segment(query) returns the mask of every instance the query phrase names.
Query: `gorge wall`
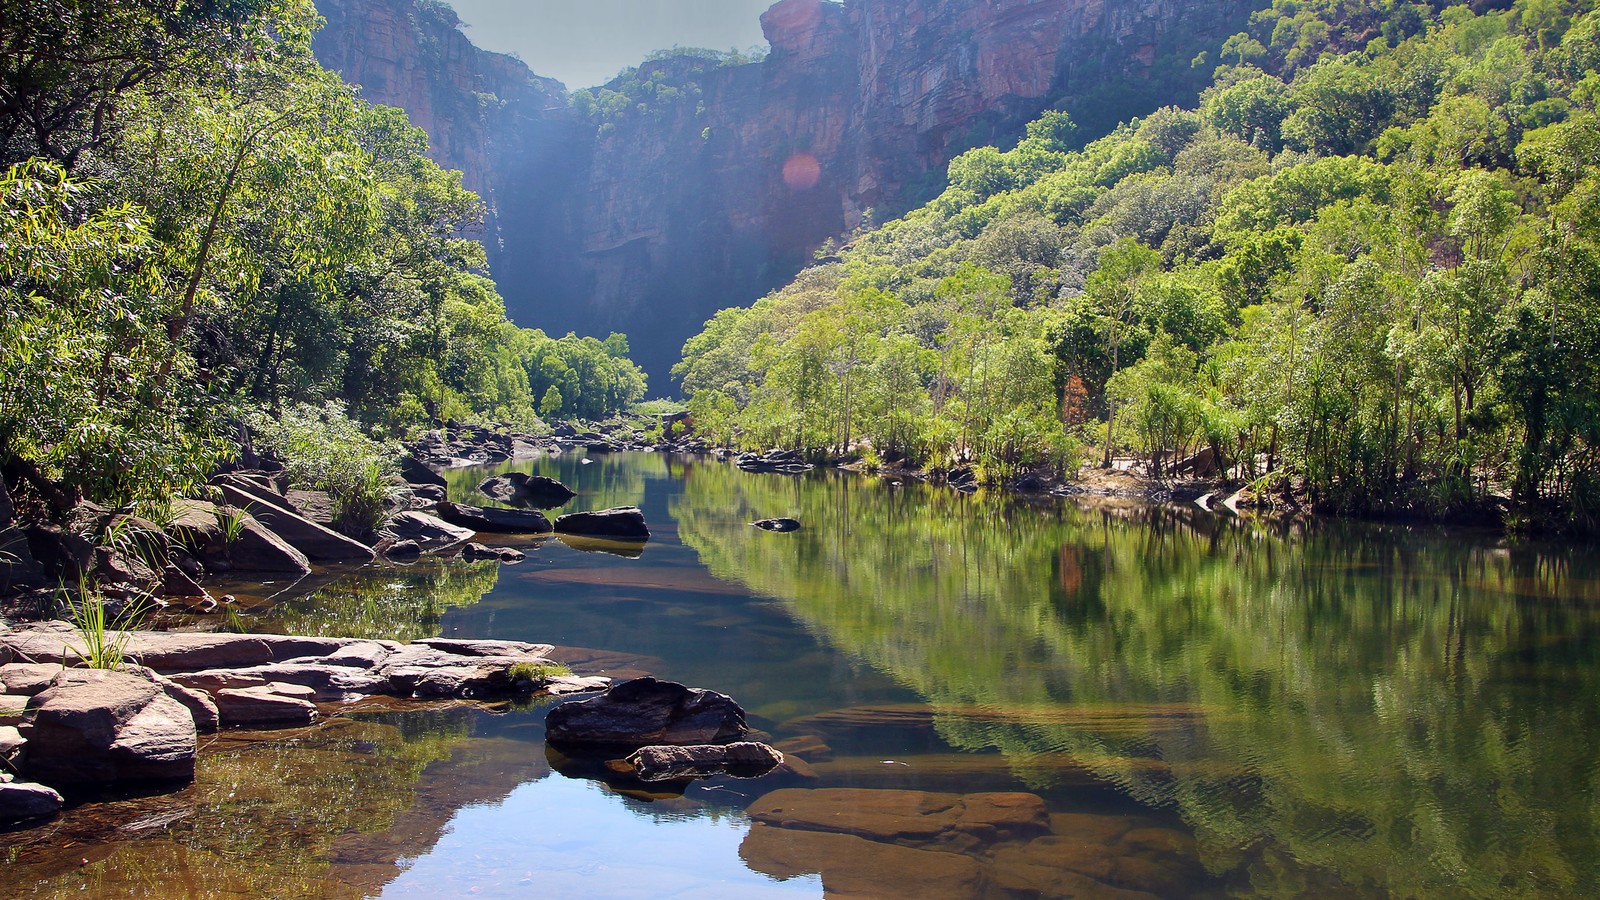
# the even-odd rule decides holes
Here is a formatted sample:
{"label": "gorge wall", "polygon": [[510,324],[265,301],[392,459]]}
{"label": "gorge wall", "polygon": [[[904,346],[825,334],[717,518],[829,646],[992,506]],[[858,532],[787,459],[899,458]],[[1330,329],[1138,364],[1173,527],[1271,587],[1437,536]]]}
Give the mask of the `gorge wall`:
{"label": "gorge wall", "polygon": [[657,396],[672,392],[666,374],[684,342],[719,308],[750,303],[795,275],[822,242],[910,209],[938,192],[948,160],[972,146],[1014,140],[1025,123],[1047,108],[1066,108],[1090,134],[1169,102],[1188,102],[1209,68],[1191,69],[1190,60],[1240,29],[1259,0],[780,0],[761,19],[772,52],[762,61],[741,63],[689,53],[651,59],[604,87],[573,94],[513,58],[476,49],[460,31],[453,13],[432,0],[318,0],[328,24],[316,41],[318,57],[375,101],[403,107],[432,138],[436,160],[461,170],[490,207],[484,234],[492,270],[515,321],[557,334],[626,332]]}

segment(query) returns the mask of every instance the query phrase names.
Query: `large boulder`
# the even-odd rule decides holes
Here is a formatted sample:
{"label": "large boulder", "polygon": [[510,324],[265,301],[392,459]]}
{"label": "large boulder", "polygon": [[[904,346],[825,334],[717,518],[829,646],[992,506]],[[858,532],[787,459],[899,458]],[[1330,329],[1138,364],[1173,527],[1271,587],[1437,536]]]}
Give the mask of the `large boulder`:
{"label": "large boulder", "polygon": [[546,477],[514,472],[486,478],[478,487],[481,493],[499,502],[521,504],[543,509],[553,509],[564,505],[577,495],[558,480]]}
{"label": "large boulder", "polygon": [[219,486],[223,494],[232,504],[247,510],[261,523],[312,561],[331,564],[347,563],[362,564],[374,560],[374,553],[370,547],[302,516],[288,507],[287,501],[281,498],[275,503],[269,500],[265,491],[247,491],[225,479]]}
{"label": "large boulder", "polygon": [[442,501],[438,506],[440,517],[450,523],[479,532],[492,533],[513,533],[544,534],[552,532],[552,526],[546,516],[536,510],[519,510],[487,507],[478,507]]}
{"label": "large boulder", "polygon": [[547,738],[551,743],[571,747],[591,746],[598,748],[715,744],[737,740],[749,731],[742,708],[724,694],[644,677],[616,685],[603,694],[587,700],[559,705],[547,715]]}
{"label": "large boulder", "polygon": [[0,823],[6,823],[52,816],[61,809],[64,800],[56,790],[41,784],[21,782],[0,785]]}
{"label": "large boulder", "polygon": [[824,896],[831,898],[872,898],[876,900],[921,900],[932,897],[959,898],[983,896],[983,869],[977,859],[954,853],[923,850],[864,839],[854,835],[785,829],[757,823],[751,827],[740,847],[740,857],[750,869],[783,881],[810,874],[821,874]]}
{"label": "large boulder", "polygon": [[567,534],[637,541],[646,540],[651,536],[641,510],[635,507],[621,507],[600,511],[575,513],[558,517],[555,523],[555,531]]}
{"label": "large boulder", "polygon": [[149,680],[125,673],[101,670],[68,670],[57,677],[51,687],[28,700],[20,730],[28,742],[28,776],[55,785],[104,785],[122,782],[185,780],[193,778],[197,738],[196,725],[190,711]]}
{"label": "large boulder", "polygon": [[453,525],[437,517],[416,511],[409,511],[395,514],[383,525],[379,532],[380,536],[397,542],[414,541],[424,550],[431,551],[452,547],[471,540],[477,531],[472,529]]}

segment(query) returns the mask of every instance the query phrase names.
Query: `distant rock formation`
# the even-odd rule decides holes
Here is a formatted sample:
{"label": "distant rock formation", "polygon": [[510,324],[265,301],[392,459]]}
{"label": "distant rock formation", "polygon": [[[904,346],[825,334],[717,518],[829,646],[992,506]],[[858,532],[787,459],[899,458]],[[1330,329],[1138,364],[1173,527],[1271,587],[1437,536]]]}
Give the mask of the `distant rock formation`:
{"label": "distant rock formation", "polygon": [[1041,110],[1064,106],[1090,134],[1168,102],[1188,101],[1210,67],[1190,68],[1192,58],[1237,31],[1261,0],[985,0],[780,0],[761,19],[772,52],[763,61],[734,65],[690,53],[653,59],[608,86],[629,100],[592,116],[573,108],[561,84],[534,75],[519,60],[473,47],[448,9],[411,0],[319,0],[328,25],[315,44],[320,59],[376,101],[401,106],[433,137],[435,159],[466,172],[465,184],[483,194],[491,210],[485,236],[493,271],[514,320],[556,334],[625,332],[658,393],[684,342],[718,308],[749,303],[791,278],[825,241],[903,212],[939,191],[948,160],[972,146],[1012,141]]}

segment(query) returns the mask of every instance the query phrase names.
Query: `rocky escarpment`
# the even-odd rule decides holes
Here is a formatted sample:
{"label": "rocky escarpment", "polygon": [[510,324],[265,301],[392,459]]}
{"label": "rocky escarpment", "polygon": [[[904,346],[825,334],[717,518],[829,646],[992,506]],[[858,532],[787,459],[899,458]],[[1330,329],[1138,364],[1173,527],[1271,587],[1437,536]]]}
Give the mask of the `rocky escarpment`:
{"label": "rocky escarpment", "polygon": [[658,391],[684,340],[720,307],[748,303],[791,277],[825,241],[919,204],[938,190],[949,159],[974,145],[1007,142],[1046,107],[1066,108],[1090,132],[1162,104],[1190,99],[1205,69],[1190,69],[1191,59],[1236,31],[1259,0],[881,0],[781,0],[762,17],[771,53],[759,62],[730,65],[723,59],[687,53],[650,60],[568,109],[564,95],[511,58],[476,50],[457,29],[452,18],[410,0],[320,0],[330,25],[316,44],[324,62],[364,88],[369,98],[405,107],[434,136],[439,160],[468,169],[467,183],[485,191],[493,209],[490,263],[514,319],[556,333],[625,331]]}

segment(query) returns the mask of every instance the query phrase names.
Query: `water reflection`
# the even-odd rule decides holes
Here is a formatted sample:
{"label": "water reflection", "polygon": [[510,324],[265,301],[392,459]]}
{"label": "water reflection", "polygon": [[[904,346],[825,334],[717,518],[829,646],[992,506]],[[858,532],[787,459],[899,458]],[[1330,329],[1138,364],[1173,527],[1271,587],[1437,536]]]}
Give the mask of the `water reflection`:
{"label": "water reflection", "polygon": [[[799,478],[742,473],[724,464],[627,453],[584,465],[571,455],[500,467],[557,477],[581,493],[568,510],[640,505],[655,535],[642,558],[587,552],[550,540],[517,567],[437,561],[365,570],[241,620],[253,628],[407,638],[442,633],[610,649],[581,656],[583,670],[651,673],[733,693],[768,739],[800,763],[801,774],[743,782],[717,778],[662,790],[552,775],[546,762],[541,710],[373,716],[211,749],[195,787],[176,795],[83,809],[20,837],[20,857],[3,871],[37,893],[193,894],[454,896],[560,891],[588,896],[754,896],[831,891],[873,896],[1130,896],[1108,887],[1181,895],[1485,896],[1600,894],[1594,698],[1600,677],[1600,564],[1586,549],[1507,544],[1489,536],[1343,523],[1280,525],[1134,505],[1082,509],[1059,501],[975,496],[822,472]],[[1049,821],[1023,836],[874,826],[873,816],[964,802],[980,792],[1028,793]],[[802,793],[809,816],[852,821],[846,834],[750,822],[743,810],[795,786],[855,794]],[[780,515],[800,519],[802,532],[772,535],[746,523]],[[452,492],[463,500],[491,470],[452,473]]]}
{"label": "water reflection", "polygon": [[[1574,549],[1504,546],[1494,540],[1347,523],[1323,523],[1292,529],[1163,508],[1087,509],[998,497],[970,497],[913,486],[890,491],[866,479],[750,477],[719,466],[693,467],[674,509],[683,542],[697,550],[711,573],[784,600],[821,638],[885,670],[929,701],[924,723],[955,748],[1002,750],[1017,775],[1043,789],[1071,776],[1064,755],[1148,806],[1176,808],[1196,833],[1206,866],[1265,893],[1333,889],[1405,894],[1592,894],[1600,889],[1595,734],[1600,710],[1592,701],[1600,681],[1600,586],[1595,559]],[[834,713],[831,721],[790,724],[825,733],[915,723],[916,710],[862,708]],[[755,533],[741,522],[767,515],[794,515],[806,529],[790,536]]]}

